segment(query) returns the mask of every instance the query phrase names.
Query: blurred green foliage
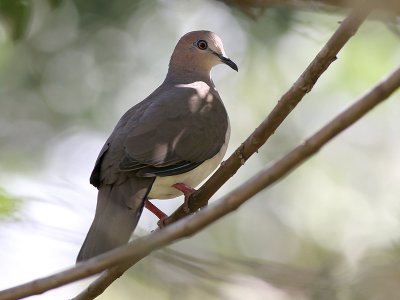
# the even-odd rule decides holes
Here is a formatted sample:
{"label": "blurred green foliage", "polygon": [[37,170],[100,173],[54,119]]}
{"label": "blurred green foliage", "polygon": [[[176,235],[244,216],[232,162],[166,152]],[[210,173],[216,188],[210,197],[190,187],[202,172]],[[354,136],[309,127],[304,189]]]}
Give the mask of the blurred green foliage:
{"label": "blurred green foliage", "polygon": [[[126,21],[137,8],[141,6],[143,0],[128,1],[124,0],[109,1],[105,0],[90,0],[86,1],[72,0],[46,0],[52,9],[56,9],[58,7],[64,2],[73,2],[81,16],[80,24],[82,27],[91,26],[99,20],[102,24],[106,20],[111,23],[117,24]],[[8,30],[8,34],[16,41],[24,37],[28,30],[33,12],[34,14],[32,1],[28,0],[0,0],[0,19],[7,28]]]}
{"label": "blurred green foliage", "polygon": [[[60,261],[59,269],[72,262],[93,216],[96,192],[87,181],[98,151],[120,116],[130,107],[148,95],[164,78],[170,54],[178,38],[188,30],[209,29],[221,35],[227,53],[239,66],[239,74],[218,66],[213,72],[213,77],[230,115],[232,131],[229,153],[259,124],[334,32],[343,16],[317,8],[303,9],[284,7],[269,9],[255,20],[217,1],[44,0],[26,1],[0,1],[0,181],[5,190],[0,190],[0,218],[11,216],[18,210],[25,216],[13,224],[17,229],[9,233],[6,225],[0,229],[1,246],[9,245],[9,250],[1,249],[0,262],[5,271],[0,274],[0,283],[23,276],[19,273],[14,276],[13,260],[23,263],[30,279],[50,270]],[[261,193],[235,213],[188,240],[182,241],[167,249],[153,253],[108,290],[98,299],[131,299],[132,295],[145,299],[251,299],[296,300],[302,299],[391,300],[400,294],[398,269],[399,252],[391,249],[400,238],[399,133],[399,95],[395,94],[392,101],[388,101],[332,142],[298,170],[273,187]],[[342,110],[399,64],[400,58],[400,39],[387,29],[385,22],[367,22],[339,54],[338,59],[260,151],[246,163],[222,190],[221,194],[242,183],[271,161],[284,154]],[[154,229],[156,221],[145,212],[136,234],[143,235]],[[172,212],[181,202],[159,203]],[[74,296],[69,292],[60,296],[50,295],[48,299],[65,299]],[[33,251],[35,259],[26,254],[26,243]],[[68,257],[57,261],[57,253]]]}
{"label": "blurred green foliage", "polygon": [[29,23],[29,19],[31,14],[31,2],[28,0],[0,0],[0,21],[3,21],[8,28],[9,33],[13,39],[17,40],[23,37],[27,29]]}
{"label": "blurred green foliage", "polygon": [[20,206],[21,204],[21,200],[16,197],[9,194],[2,188],[0,188],[0,220],[6,218],[15,213]]}

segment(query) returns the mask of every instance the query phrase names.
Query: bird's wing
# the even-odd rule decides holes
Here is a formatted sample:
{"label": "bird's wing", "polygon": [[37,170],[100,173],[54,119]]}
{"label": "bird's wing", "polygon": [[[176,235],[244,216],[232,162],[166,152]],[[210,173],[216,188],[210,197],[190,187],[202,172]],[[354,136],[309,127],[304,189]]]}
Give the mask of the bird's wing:
{"label": "bird's wing", "polygon": [[204,161],[211,158],[218,153],[225,141],[225,137],[228,126],[228,118],[224,107],[217,93],[204,83],[198,83],[194,85],[170,86],[156,94],[138,118],[130,118],[127,123],[128,135],[125,141],[125,153],[119,165],[122,171],[138,170],[138,176],[169,176],[186,172],[196,167]]}
{"label": "bird's wing", "polygon": [[138,177],[167,176],[179,174],[190,171],[206,160],[211,158],[218,153],[225,141],[225,137],[228,126],[228,119],[226,111],[218,94],[215,90],[211,90],[209,86],[202,82],[194,85],[168,86],[162,86],[147,98],[126,112],[116,126],[113,132],[100,153],[91,177],[91,183],[98,187],[102,181],[108,184],[124,181],[123,172],[134,171]]}

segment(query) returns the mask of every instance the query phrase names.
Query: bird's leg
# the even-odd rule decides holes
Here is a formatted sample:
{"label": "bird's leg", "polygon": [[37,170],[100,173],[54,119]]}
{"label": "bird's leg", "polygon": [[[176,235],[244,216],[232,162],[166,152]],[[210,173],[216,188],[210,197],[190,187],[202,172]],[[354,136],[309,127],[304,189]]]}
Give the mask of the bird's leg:
{"label": "bird's leg", "polygon": [[184,204],[183,208],[185,212],[189,212],[189,198],[192,193],[196,192],[196,189],[193,188],[183,183],[176,183],[171,186],[173,187],[180,191],[184,194]]}
{"label": "bird's leg", "polygon": [[[197,190],[183,183],[177,183],[171,186],[173,187],[180,191],[184,194],[184,207],[185,212],[189,212],[188,202],[189,200],[190,195],[196,191]],[[159,227],[163,227],[159,224],[162,224],[163,219],[167,218],[168,216],[152,203],[148,200],[146,200],[145,203],[145,208],[146,208],[151,212],[158,218],[159,218],[159,222],[158,223]]]}
{"label": "bird's leg", "polygon": [[148,200],[146,200],[145,203],[145,207],[156,216],[160,221],[168,216],[157,207]]}

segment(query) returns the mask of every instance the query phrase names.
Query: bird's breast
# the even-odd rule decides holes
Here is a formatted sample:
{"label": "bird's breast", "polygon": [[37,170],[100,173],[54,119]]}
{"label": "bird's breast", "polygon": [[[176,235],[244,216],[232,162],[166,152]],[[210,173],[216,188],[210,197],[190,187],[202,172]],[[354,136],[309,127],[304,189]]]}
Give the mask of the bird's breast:
{"label": "bird's breast", "polygon": [[148,196],[151,199],[169,199],[181,196],[182,192],[171,186],[177,183],[183,183],[191,187],[195,188],[215,170],[221,162],[226,152],[229,141],[230,135],[230,130],[229,119],[227,131],[225,137],[225,142],[222,146],[219,152],[213,157],[205,161],[200,165],[194,169],[188,172],[177,175],[171,176],[157,177],[154,183]]}

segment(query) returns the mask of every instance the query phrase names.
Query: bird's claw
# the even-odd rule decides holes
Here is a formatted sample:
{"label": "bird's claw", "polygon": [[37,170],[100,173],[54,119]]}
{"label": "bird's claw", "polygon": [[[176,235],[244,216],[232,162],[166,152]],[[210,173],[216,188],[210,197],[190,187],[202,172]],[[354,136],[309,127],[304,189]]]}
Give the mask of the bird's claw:
{"label": "bird's claw", "polygon": [[197,190],[183,183],[176,183],[171,186],[173,187],[180,191],[184,194],[184,198],[183,209],[185,213],[190,213],[189,203],[189,199],[192,193],[193,194]]}

